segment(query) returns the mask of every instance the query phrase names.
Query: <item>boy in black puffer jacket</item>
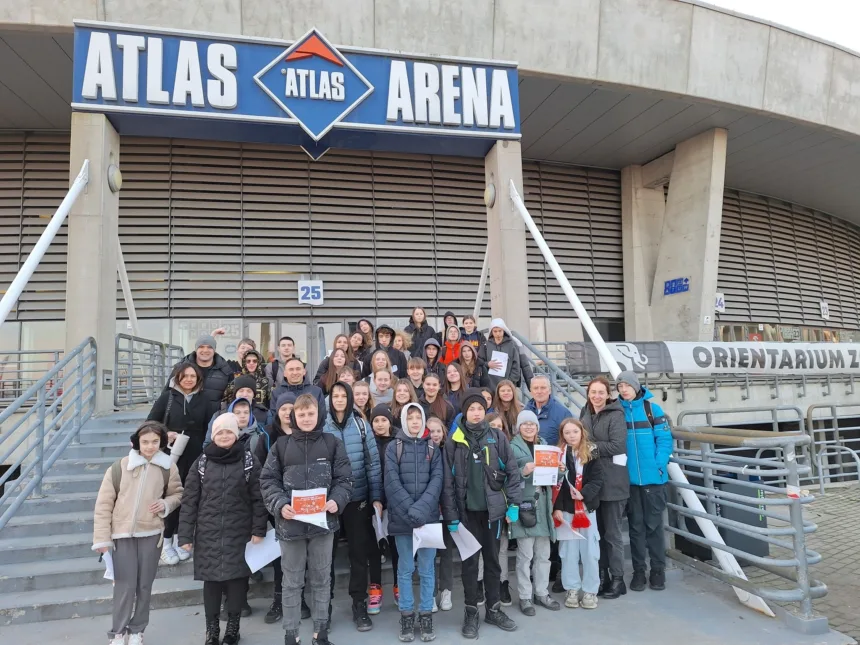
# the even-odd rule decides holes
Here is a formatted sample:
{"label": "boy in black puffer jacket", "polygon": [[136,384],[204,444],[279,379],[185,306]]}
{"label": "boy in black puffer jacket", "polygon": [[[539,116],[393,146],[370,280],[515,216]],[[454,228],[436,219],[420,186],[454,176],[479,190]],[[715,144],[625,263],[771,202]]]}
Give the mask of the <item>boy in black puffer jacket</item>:
{"label": "boy in black puffer jacket", "polygon": [[[384,483],[389,512],[389,534],[395,537],[399,558],[397,573],[400,593],[399,604],[401,619],[400,641],[407,642],[414,640],[414,602],[412,579],[415,566],[413,555],[413,529],[439,522],[439,503],[444,481],[442,454],[429,439],[423,408],[416,403],[407,403],[401,412],[401,429],[386,450]],[[435,640],[432,617],[435,588],[435,548],[418,548],[417,555],[420,584],[419,626],[422,642]]]}
{"label": "boy in black puffer jacket", "polygon": [[[368,528],[368,554],[370,585],[369,591],[368,610],[368,615],[376,615],[380,613],[383,599],[382,576],[383,546],[386,546],[386,552],[390,555],[394,577],[394,591],[395,604],[399,599],[399,591],[397,581],[398,554],[392,537],[382,542],[376,539],[376,531],[370,522]],[[368,419],[373,430],[379,455],[384,482],[385,464],[385,452],[389,443],[394,440],[395,430],[392,421],[392,416],[388,405],[381,404],[374,407]]]}

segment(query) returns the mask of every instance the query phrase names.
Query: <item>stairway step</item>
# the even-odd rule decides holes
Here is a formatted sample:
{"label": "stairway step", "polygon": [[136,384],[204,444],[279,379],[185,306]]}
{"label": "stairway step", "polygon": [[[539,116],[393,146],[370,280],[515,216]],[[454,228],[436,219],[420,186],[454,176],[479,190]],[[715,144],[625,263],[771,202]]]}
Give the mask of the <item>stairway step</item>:
{"label": "stairway step", "polygon": [[63,459],[98,458],[110,458],[115,459],[128,455],[131,445],[127,436],[122,441],[105,441],[90,443],[69,445],[63,453]]}
{"label": "stairway step", "polygon": [[[97,495],[97,491],[76,493],[56,494],[40,498],[28,498],[18,510],[14,517],[48,514],[85,511],[92,513]],[[5,510],[9,504],[0,507],[0,516]]]}
{"label": "stairway step", "polygon": [[87,473],[74,475],[70,474],[60,475],[49,474],[43,478],[42,486],[44,494],[48,495],[52,495],[56,493],[97,492],[104,477],[104,469],[99,472]]}
{"label": "stairway step", "polygon": [[92,555],[92,534],[80,533],[72,533],[24,538],[5,538],[0,535],[0,565],[50,560],[87,557]]}
{"label": "stairway step", "polygon": [[130,441],[130,436],[137,426],[129,425],[128,428],[114,426],[109,428],[89,429],[82,429],[79,435],[79,440],[81,444],[110,442]]}
{"label": "stairway step", "polygon": [[49,475],[54,476],[70,474],[74,475],[100,472],[103,476],[106,470],[116,461],[117,457],[108,456],[96,457],[90,457],[66,458],[64,454],[64,458],[56,461],[48,472]]}
{"label": "stairway step", "polygon": [[67,512],[61,512],[53,514],[29,515],[14,515],[8,523],[0,532],[0,538],[22,538],[48,536],[60,534],[85,534],[92,535],[94,522],[93,509],[87,511]]}

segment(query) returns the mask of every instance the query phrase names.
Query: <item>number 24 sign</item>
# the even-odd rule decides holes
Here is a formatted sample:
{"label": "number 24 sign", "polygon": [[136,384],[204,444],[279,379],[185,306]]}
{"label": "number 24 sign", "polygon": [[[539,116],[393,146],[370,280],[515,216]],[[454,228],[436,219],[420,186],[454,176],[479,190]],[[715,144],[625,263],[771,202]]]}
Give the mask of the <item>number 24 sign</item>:
{"label": "number 24 sign", "polygon": [[298,303],[301,305],[319,306],[324,304],[323,280],[298,280]]}

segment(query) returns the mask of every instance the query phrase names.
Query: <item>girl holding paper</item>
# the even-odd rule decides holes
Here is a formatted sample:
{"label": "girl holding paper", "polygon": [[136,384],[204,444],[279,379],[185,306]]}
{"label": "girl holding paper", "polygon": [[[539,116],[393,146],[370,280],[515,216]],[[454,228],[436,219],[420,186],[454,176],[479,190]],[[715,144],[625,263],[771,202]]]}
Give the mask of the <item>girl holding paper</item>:
{"label": "girl holding paper", "polygon": [[[600,459],[596,458],[586,430],[580,421],[569,417],[562,421],[559,428],[559,445],[564,455],[558,469],[563,477],[553,491],[553,518],[559,543],[559,552],[562,562],[562,582],[566,592],[565,607],[592,609],[597,607],[597,594],[599,587],[599,536],[595,511],[600,506],[600,494],[603,484],[603,468]],[[584,574],[580,578],[579,565],[581,559]],[[583,594],[580,600],[580,590]]]}

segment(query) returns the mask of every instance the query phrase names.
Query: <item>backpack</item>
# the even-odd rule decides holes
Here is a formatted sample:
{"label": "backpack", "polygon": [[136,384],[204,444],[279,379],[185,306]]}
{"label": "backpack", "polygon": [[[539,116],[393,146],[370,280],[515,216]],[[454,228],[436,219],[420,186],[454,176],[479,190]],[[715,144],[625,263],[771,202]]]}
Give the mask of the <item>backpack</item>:
{"label": "backpack", "polygon": [[367,432],[365,422],[356,412],[354,415],[359,431],[362,442],[365,462],[365,471],[369,468],[372,462],[371,461],[370,454],[367,445]]}
{"label": "backpack", "polygon": [[[248,483],[253,469],[254,459],[252,452],[246,449],[244,453],[244,474],[245,482]],[[198,472],[200,476],[201,484],[203,482],[208,459],[204,452],[198,460]]]}
{"label": "backpack", "polygon": [[[113,486],[116,494],[120,489],[122,473],[122,464],[121,466],[122,457],[111,464],[111,474]],[[162,473],[163,479],[163,489],[162,498],[166,497],[169,482],[170,474],[169,470],[165,470],[159,467]]]}
{"label": "backpack", "polygon": [[[403,450],[403,443],[402,439],[398,438],[396,440],[396,461],[398,465],[402,462],[401,461]],[[433,452],[436,448],[435,444],[431,441],[429,439],[427,443],[428,451],[428,460],[432,460]]]}

